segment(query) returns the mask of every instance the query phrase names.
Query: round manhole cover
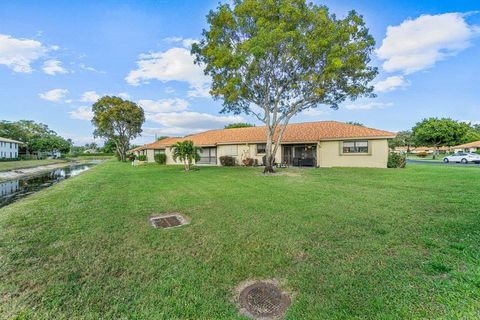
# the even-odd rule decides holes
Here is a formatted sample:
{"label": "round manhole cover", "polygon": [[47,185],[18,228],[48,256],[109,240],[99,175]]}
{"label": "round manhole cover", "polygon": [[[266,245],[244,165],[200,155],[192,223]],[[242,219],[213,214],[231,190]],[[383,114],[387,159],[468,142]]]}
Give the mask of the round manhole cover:
{"label": "round manhole cover", "polygon": [[262,318],[269,318],[281,316],[283,315],[290,304],[290,299],[288,295],[280,291],[274,284],[263,282],[259,282],[248,286],[240,292],[240,301],[241,307],[245,309],[250,314],[255,317]]}

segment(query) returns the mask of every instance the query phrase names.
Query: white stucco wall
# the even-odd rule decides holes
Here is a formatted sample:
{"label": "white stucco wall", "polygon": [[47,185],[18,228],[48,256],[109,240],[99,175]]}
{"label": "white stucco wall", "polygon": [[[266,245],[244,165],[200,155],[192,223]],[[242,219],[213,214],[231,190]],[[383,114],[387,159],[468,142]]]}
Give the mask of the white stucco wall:
{"label": "white stucco wall", "polygon": [[3,141],[0,140],[0,158],[13,159],[17,158],[18,156],[18,144],[13,142],[9,142]]}
{"label": "white stucco wall", "polygon": [[[371,167],[386,168],[388,159],[389,148],[388,147],[388,139],[381,139],[377,140],[368,140],[369,146],[369,150],[368,154],[343,154],[341,149],[342,141],[322,141],[318,144],[317,151],[317,164],[321,167]],[[360,140],[365,142],[365,139]]]}

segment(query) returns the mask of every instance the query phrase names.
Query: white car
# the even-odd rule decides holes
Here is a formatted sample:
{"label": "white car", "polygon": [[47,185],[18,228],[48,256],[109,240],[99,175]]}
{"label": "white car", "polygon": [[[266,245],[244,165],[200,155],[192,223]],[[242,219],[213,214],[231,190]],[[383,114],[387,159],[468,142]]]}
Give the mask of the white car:
{"label": "white car", "polygon": [[468,153],[462,152],[458,152],[454,154],[446,157],[442,160],[446,163],[453,162],[459,162],[464,164],[471,163],[480,163],[480,154]]}

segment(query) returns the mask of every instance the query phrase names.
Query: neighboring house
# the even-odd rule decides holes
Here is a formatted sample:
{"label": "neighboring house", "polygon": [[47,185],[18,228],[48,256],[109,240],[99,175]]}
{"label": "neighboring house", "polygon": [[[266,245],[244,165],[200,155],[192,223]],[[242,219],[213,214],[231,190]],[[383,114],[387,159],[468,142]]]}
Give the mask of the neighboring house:
{"label": "neighboring house", "polygon": [[[285,130],[281,144],[275,155],[275,163],[290,166],[343,167],[386,167],[389,153],[388,140],[395,137],[395,133],[332,121],[304,123],[289,124]],[[181,164],[173,160],[171,148],[177,141],[191,140],[197,146],[202,148],[200,161],[196,164],[220,165],[220,156],[230,156],[236,159],[237,164],[242,164],[242,159],[253,158],[257,164],[262,164],[265,153],[266,127],[249,127],[243,128],[212,130],[179,138],[167,138],[130,150],[138,155],[145,154],[148,162],[153,162],[155,153],[165,153],[167,157],[167,164]]]}
{"label": "neighboring house", "polygon": [[88,149],[84,150],[84,152],[82,153],[87,154],[91,154],[98,153],[97,149],[95,149],[91,148],[93,149]]}
{"label": "neighboring house", "polygon": [[23,143],[22,142],[10,139],[0,137],[0,159],[14,159],[18,158],[18,153],[19,145]]}
{"label": "neighboring house", "polygon": [[[410,154],[414,155],[421,152],[424,152],[428,154],[433,154],[433,153],[435,149],[434,147],[429,147],[421,146],[419,147],[411,147],[409,148]],[[444,154],[450,151],[450,147],[443,146],[438,148],[439,155],[440,154]],[[395,150],[396,153],[399,153],[403,154],[407,153],[407,147],[396,147]]]}
{"label": "neighboring house", "polygon": [[472,142],[456,146],[455,146],[451,148],[455,151],[453,152],[461,152],[474,153],[480,150],[480,141],[474,141],[476,142]]}

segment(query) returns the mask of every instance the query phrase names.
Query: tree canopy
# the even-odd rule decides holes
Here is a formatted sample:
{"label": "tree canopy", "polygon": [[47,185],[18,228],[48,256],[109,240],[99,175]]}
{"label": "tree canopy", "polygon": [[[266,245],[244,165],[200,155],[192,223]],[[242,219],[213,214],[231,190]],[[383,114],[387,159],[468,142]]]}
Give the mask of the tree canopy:
{"label": "tree canopy", "polygon": [[357,126],[361,126],[363,127],[366,126],[362,123],[353,121],[349,121],[345,123],[353,125]]}
{"label": "tree canopy", "polygon": [[[223,100],[222,112],[253,115],[268,127],[266,136],[267,172],[273,172],[274,155],[282,139],[283,132],[290,119],[301,111],[323,105],[336,109],[342,101],[363,96],[372,97],[373,88],[369,83],[377,74],[376,68],[369,66],[370,56],[375,44],[373,37],[369,33],[361,16],[353,10],[342,20],[329,12],[328,7],[309,4],[304,0],[234,0],[232,4],[221,4],[207,15],[209,30],[204,30],[202,39],[191,47],[198,64],[202,65],[206,74],[211,76],[212,83],[210,92],[214,98]],[[272,149],[273,136],[277,132],[277,137]]]}
{"label": "tree canopy", "polygon": [[223,128],[227,129],[240,128],[248,127],[252,127],[256,126],[254,124],[246,123],[232,123],[227,125]]}
{"label": "tree canopy", "polygon": [[403,131],[399,131],[396,136],[396,137],[390,140],[389,141],[389,147],[393,150],[398,147],[406,147],[408,153],[410,150],[410,146],[411,148],[414,144],[412,133],[410,130],[405,130]]}
{"label": "tree canopy", "polygon": [[[437,152],[439,146],[451,146],[462,143],[466,135],[471,128],[467,123],[455,121],[449,118],[428,118],[416,124],[416,125],[412,130],[413,137],[416,145],[434,146]],[[435,151],[434,158],[436,153]]]}
{"label": "tree canopy", "polygon": [[97,137],[102,137],[113,142],[115,145],[120,161],[126,161],[126,154],[129,147],[130,140],[140,135],[145,118],[143,109],[133,102],[114,96],[104,96],[92,105],[92,110],[94,114],[92,122],[95,128],[94,135]]}
{"label": "tree canopy", "polygon": [[21,120],[16,122],[2,121],[0,123],[0,136],[16,140],[23,142],[22,148],[25,148],[28,153],[39,152],[48,152],[59,151],[63,153],[68,153],[72,144],[71,140],[65,139],[49,128],[47,125],[29,120]]}

